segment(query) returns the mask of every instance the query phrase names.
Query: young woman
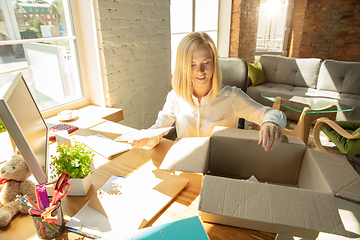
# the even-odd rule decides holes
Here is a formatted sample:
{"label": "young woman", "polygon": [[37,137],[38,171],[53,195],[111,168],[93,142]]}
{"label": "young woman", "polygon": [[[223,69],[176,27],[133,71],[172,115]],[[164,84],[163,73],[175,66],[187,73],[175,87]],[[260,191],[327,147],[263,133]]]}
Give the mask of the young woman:
{"label": "young woman", "polygon": [[[193,32],[184,37],[178,46],[175,69],[172,79],[172,86],[173,90],[169,92],[163,109],[159,112],[158,117],[155,123],[151,128],[169,127],[175,122],[178,138],[191,137],[205,137],[210,136],[215,126],[220,126],[237,128],[238,124],[238,119],[242,118],[260,125],[259,138],[258,144],[263,146],[266,151],[270,150],[277,146],[281,141],[282,131],[286,125],[286,118],[283,112],[261,105],[253,100],[238,88],[229,86],[222,86],[222,81],[216,48],[214,43],[208,34],[201,32]],[[138,147],[151,148],[158,144],[162,136],[141,139],[132,142],[132,147]]]}

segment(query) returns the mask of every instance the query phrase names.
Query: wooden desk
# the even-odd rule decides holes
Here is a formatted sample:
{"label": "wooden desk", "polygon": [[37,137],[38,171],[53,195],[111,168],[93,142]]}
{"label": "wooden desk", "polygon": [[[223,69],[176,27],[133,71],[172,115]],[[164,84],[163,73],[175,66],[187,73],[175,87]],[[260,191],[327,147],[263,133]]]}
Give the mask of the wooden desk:
{"label": "wooden desk", "polygon": [[[95,170],[93,174],[92,186],[85,197],[68,196],[62,200],[62,206],[65,219],[68,220],[78,212],[81,208],[112,175],[118,175],[127,176],[138,169],[159,167],[164,157],[169,149],[172,145],[172,141],[163,139],[156,147],[150,150],[140,149],[133,149],[121,154],[117,157],[111,160],[107,160],[99,155],[95,156]],[[190,180],[188,185],[150,224],[156,225],[199,215],[199,211],[197,209],[202,179],[202,175],[193,173],[184,173],[180,175]],[[93,121],[93,117],[87,121],[86,114],[82,115],[80,110],[78,120],[69,123],[81,127],[74,135],[91,135],[99,132],[109,138],[114,139],[131,128],[122,125],[111,121],[102,121],[97,112],[92,111],[92,116],[97,116],[99,121],[93,124],[87,124]],[[216,224],[204,223],[203,225],[210,239],[274,239],[276,235],[271,233],[266,233],[245,229]],[[7,227],[0,229],[0,239],[39,239],[37,238],[32,218],[28,215],[18,214]],[[79,235],[66,231],[56,239],[85,239]],[[56,124],[56,117],[48,119],[49,123]],[[9,138],[3,138],[1,133],[0,140],[4,141]],[[81,111],[87,112],[90,109],[86,108]],[[10,146],[10,140],[5,145]],[[54,143],[51,148],[54,149],[55,145]]]}

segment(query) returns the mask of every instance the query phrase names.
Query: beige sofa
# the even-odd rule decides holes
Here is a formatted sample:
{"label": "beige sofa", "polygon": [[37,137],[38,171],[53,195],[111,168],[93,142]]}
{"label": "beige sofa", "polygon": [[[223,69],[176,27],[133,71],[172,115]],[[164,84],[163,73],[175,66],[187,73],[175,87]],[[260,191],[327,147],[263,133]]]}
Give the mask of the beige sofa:
{"label": "beige sofa", "polygon": [[[271,102],[260,95],[264,93],[269,93],[303,97],[309,96],[314,97],[321,98],[331,104],[337,105],[340,110],[342,108],[340,103],[350,105],[354,107],[354,111],[338,112],[336,120],[360,120],[360,62],[349,62],[330,60],[321,61],[321,59],[315,58],[293,58],[271,55],[263,55],[260,60],[266,79],[266,83],[260,84],[254,87],[250,84],[245,91],[251,97],[262,104],[271,106]],[[299,114],[291,110],[285,109],[284,111],[288,118],[292,120],[298,120]],[[314,106],[307,106],[313,109]]]}

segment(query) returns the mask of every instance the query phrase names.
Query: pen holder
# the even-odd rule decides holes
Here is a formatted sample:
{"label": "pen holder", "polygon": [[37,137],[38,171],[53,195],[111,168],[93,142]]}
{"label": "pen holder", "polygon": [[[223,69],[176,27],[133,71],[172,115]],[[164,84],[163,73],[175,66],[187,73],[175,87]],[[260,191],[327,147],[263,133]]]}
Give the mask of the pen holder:
{"label": "pen holder", "polygon": [[[49,239],[54,238],[62,234],[65,228],[65,223],[61,206],[61,201],[58,201],[54,210],[50,213],[48,217],[49,221],[46,221],[39,216],[32,213],[28,213],[32,216],[35,227],[37,234],[37,236],[41,239]],[[49,201],[51,201],[51,197],[49,197]]]}

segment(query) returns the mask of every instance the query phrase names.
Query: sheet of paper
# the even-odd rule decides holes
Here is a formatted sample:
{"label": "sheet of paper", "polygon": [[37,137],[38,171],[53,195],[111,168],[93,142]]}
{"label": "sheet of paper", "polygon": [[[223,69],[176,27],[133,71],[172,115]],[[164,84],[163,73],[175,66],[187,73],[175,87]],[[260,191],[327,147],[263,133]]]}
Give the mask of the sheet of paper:
{"label": "sheet of paper", "polygon": [[129,150],[132,148],[130,144],[117,142],[106,137],[101,134],[96,134],[94,135],[85,137],[83,136],[77,136],[76,139],[77,140],[84,143],[88,145],[88,147],[108,159],[111,159],[121,153]]}
{"label": "sheet of paper", "polygon": [[[113,187],[107,191],[101,189],[97,191],[97,194],[90,198],[88,205],[97,211],[108,217],[112,229],[116,229],[120,230],[124,233],[128,231],[134,231],[145,226],[186,187],[189,181],[188,179],[178,176],[166,171],[158,169],[151,171],[139,170],[126,178],[120,179],[113,183]],[[134,209],[136,209],[136,214],[134,214]]]}
{"label": "sheet of paper", "polygon": [[[113,176],[101,187],[101,190],[108,193],[103,198],[99,199],[95,194],[88,202],[65,226],[75,230],[85,226],[89,228],[97,227],[100,231],[93,235],[102,236],[106,233],[110,233],[116,229],[123,234],[130,234],[140,228],[145,227],[148,223],[154,217],[165,207],[185,188],[189,181],[188,179],[178,176],[166,171],[158,169],[152,171],[144,170],[139,170],[126,178]],[[120,195],[116,193],[120,189]]]}
{"label": "sheet of paper", "polygon": [[[96,227],[101,231],[96,235],[101,235],[101,232],[106,232],[111,231],[111,227],[108,218],[102,214],[92,208],[86,204],[79,211],[79,212],[75,214],[73,218],[72,217],[70,221],[66,223],[66,227],[70,227],[75,229],[79,229],[81,226],[85,226]],[[122,177],[114,176],[113,176],[102,186],[101,190],[102,188],[105,192],[111,189],[113,185],[113,182],[116,182],[122,179]]]}
{"label": "sheet of paper", "polygon": [[174,127],[168,127],[164,128],[150,129],[140,130],[136,130],[128,132],[122,135],[115,139],[115,141],[131,141],[138,140],[144,138],[149,138],[161,135],[166,132],[172,129]]}

